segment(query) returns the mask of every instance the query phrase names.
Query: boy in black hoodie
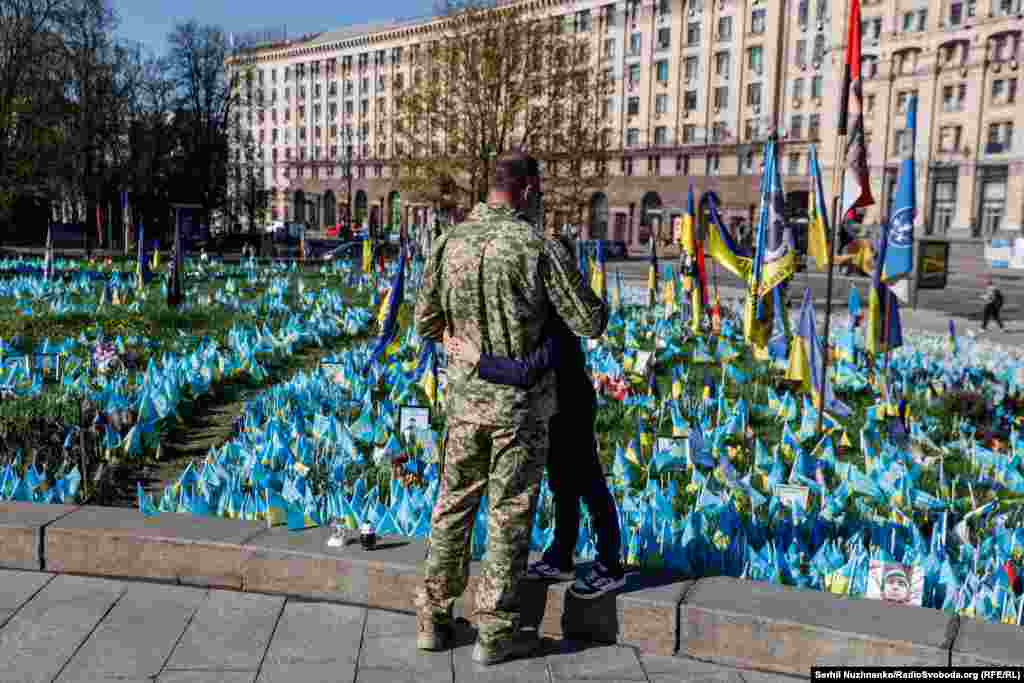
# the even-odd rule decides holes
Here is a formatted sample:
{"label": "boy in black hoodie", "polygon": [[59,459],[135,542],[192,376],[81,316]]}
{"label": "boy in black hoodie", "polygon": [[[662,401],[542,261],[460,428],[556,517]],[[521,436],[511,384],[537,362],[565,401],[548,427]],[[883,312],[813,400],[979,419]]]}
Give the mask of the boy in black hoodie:
{"label": "boy in black hoodie", "polygon": [[468,340],[447,337],[445,347],[454,354],[478,362],[479,377],[492,383],[526,387],[532,386],[548,369],[555,368],[557,376],[558,413],[551,419],[549,451],[547,467],[555,510],[554,539],[541,560],[532,564],[527,570],[526,579],[570,580],[575,576],[574,557],[580,526],[580,500],[585,503],[591,515],[593,529],[597,536],[597,558],[590,572],[576,580],[570,590],[575,596],[586,599],[594,598],[626,585],[620,558],[621,535],[617,511],[598,457],[594,427],[597,403],[595,390],[586,369],[585,357],[580,339],[571,331],[557,314],[551,313],[545,326],[544,343],[524,361],[483,354]]}

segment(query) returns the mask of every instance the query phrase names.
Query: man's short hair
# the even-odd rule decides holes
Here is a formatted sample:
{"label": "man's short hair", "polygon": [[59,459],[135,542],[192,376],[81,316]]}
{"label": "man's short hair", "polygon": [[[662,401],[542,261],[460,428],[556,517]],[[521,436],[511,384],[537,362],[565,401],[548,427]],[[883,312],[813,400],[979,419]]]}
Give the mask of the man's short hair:
{"label": "man's short hair", "polygon": [[519,190],[528,179],[539,177],[539,165],[536,159],[521,151],[512,151],[504,154],[497,160],[495,170],[495,180],[494,189],[506,192],[513,192]]}

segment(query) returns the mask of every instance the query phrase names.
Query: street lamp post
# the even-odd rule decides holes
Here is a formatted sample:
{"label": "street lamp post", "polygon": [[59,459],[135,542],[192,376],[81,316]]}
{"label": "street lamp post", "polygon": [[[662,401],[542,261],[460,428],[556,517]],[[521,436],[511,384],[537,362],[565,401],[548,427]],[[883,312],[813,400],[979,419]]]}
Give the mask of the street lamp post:
{"label": "street lamp post", "polygon": [[354,234],[353,191],[353,172],[352,161],[353,157],[352,136],[352,131],[350,126],[346,126],[345,131],[346,153],[346,164],[345,164],[347,180],[347,215],[348,229],[350,236]]}

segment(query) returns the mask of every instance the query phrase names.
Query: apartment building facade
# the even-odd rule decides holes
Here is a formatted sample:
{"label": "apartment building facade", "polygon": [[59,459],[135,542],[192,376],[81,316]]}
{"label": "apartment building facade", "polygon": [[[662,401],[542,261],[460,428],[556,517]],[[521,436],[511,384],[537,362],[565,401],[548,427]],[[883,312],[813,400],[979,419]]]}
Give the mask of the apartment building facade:
{"label": "apartment building facade", "polygon": [[[590,41],[592,55],[613,80],[613,90],[601,107],[612,145],[609,185],[589,196],[590,216],[583,233],[640,245],[652,231],[682,212],[688,192],[716,191],[727,219],[750,219],[758,202],[764,143],[773,132],[778,135],[783,182],[792,206],[807,205],[810,144],[816,144],[828,192],[837,159],[836,121],[844,53],[848,3],[844,0],[526,0],[519,4],[530,13],[562,17],[563,29]],[[899,160],[910,150],[904,111],[910,96],[918,97],[917,176],[918,232],[960,237],[1019,230],[1024,219],[1024,174],[1019,173],[1022,142],[1014,127],[1021,28],[1020,0],[863,0],[865,117],[875,206],[868,210],[867,223],[881,221],[891,209]],[[273,216],[279,220],[307,220],[323,227],[344,219],[350,181],[356,220],[382,226],[426,222],[432,208],[400,194],[393,169],[395,95],[425,71],[427,45],[438,38],[443,18],[340,29],[305,39],[250,49],[235,56],[232,64],[253,74],[251,102],[262,102],[256,114],[240,119],[258,145]]]}

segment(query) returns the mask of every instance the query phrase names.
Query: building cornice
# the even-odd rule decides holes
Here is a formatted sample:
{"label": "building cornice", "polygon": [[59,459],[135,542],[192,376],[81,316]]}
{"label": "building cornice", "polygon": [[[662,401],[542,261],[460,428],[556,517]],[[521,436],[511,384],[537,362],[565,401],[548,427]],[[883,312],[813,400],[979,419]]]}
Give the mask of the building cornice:
{"label": "building cornice", "polygon": [[[235,56],[228,60],[238,64],[247,65],[275,62],[306,56],[327,55],[341,51],[404,40],[419,36],[427,37],[458,21],[458,17],[450,18],[432,17],[417,23],[396,27],[385,28],[380,30],[314,45],[309,43],[317,37],[305,39],[295,44],[284,47],[257,48]],[[492,11],[501,12],[520,11],[538,12],[566,5],[575,5],[574,0],[524,0],[504,5]]]}

